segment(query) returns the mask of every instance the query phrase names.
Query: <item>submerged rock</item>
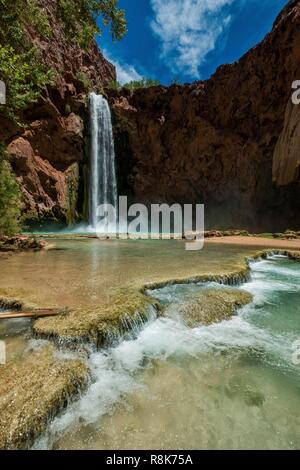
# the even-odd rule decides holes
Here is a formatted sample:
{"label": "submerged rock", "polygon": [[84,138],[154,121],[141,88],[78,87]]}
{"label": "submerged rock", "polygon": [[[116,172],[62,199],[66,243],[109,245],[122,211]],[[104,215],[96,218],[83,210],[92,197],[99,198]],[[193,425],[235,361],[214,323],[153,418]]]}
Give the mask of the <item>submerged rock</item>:
{"label": "submerged rock", "polygon": [[266,397],[264,393],[258,389],[254,383],[250,383],[244,382],[237,378],[232,378],[226,386],[224,390],[225,395],[231,400],[240,400],[244,401],[247,406],[252,407],[259,407],[263,406],[266,400]]}
{"label": "submerged rock", "polygon": [[251,294],[247,292],[239,290],[215,289],[202,292],[194,299],[190,302],[181,306],[179,312],[186,324],[190,327],[195,327],[199,325],[209,325],[231,319],[237,309],[251,302],[253,298]]}
{"label": "submerged rock", "polygon": [[64,408],[67,404],[70,397],[75,395],[88,384],[88,374],[87,367],[81,362],[77,360],[58,360],[54,356],[51,348],[47,348],[39,352],[30,354],[27,358],[20,360],[13,364],[8,364],[0,367],[0,449],[24,449],[31,446],[35,438],[43,432],[49,419]]}

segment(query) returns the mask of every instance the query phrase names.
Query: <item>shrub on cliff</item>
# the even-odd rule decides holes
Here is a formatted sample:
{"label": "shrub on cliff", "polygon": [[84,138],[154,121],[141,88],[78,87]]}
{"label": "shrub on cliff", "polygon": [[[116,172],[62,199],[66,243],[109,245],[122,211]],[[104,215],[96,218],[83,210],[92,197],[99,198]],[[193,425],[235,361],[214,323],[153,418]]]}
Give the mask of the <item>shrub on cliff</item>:
{"label": "shrub on cliff", "polygon": [[13,235],[18,232],[19,228],[20,212],[20,203],[21,199],[19,187],[16,181],[10,166],[4,155],[3,147],[0,143],[0,236],[6,235],[9,236]]}
{"label": "shrub on cliff", "polygon": [[109,88],[113,90],[119,91],[123,88],[130,90],[134,90],[144,88],[148,88],[154,86],[159,86],[160,82],[156,80],[148,78],[143,78],[140,80],[131,81],[123,85],[116,81],[110,83]]}
{"label": "shrub on cliff", "polygon": [[160,85],[160,82],[156,80],[149,78],[143,78],[140,80],[132,81],[124,85],[124,88],[128,89],[133,90],[141,88],[149,88],[151,87]]}

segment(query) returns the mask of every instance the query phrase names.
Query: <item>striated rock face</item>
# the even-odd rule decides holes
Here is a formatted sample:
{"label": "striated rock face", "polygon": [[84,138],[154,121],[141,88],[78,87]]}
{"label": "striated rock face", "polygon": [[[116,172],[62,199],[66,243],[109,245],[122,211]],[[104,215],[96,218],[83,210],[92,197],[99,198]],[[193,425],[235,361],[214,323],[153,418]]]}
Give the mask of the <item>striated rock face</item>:
{"label": "striated rock face", "polygon": [[274,154],[273,169],[273,174],[274,182],[278,185],[287,185],[291,183],[300,181],[300,105],[295,106],[290,101],[287,106],[285,117],[284,128],[277,143]]}
{"label": "striated rock face", "polygon": [[86,101],[87,83],[91,84],[94,89],[99,90],[116,78],[115,68],[103,56],[94,42],[87,51],[83,51],[80,47],[70,44],[65,35],[62,25],[58,22],[56,14],[57,0],[38,0],[46,12],[53,33],[50,38],[44,39],[35,31],[29,28],[28,33],[32,43],[38,48],[41,59],[56,72],[55,86],[47,89],[39,103],[27,111],[23,117],[26,128],[18,128],[11,123],[0,120],[0,140],[6,142],[12,165],[22,190],[24,198],[24,211],[29,219],[67,220],[72,222],[79,215],[78,210],[83,211],[83,195],[79,194],[81,206],[77,204],[79,185],[82,189],[85,176],[86,159],[84,135],[84,122],[86,111]]}
{"label": "striated rock face", "polygon": [[131,196],[132,200],[143,202],[189,202],[206,203],[207,228],[242,225],[252,230],[277,230],[300,225],[299,196],[299,107],[290,104],[292,82],[300,77],[300,0],[294,0],[289,3],[276,20],[272,31],[258,46],[251,50],[237,63],[220,67],[209,80],[184,86],[156,87],[134,91],[110,92],[110,99],[114,114],[120,191]]}

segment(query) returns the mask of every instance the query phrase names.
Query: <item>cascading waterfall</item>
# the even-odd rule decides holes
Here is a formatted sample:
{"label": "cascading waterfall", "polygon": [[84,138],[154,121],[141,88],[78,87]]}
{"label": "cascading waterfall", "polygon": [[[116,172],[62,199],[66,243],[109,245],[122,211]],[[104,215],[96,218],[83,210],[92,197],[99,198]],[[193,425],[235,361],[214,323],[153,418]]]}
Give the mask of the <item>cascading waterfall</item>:
{"label": "cascading waterfall", "polygon": [[91,92],[89,102],[90,122],[91,144],[90,174],[89,195],[89,224],[93,229],[97,229],[97,210],[100,204],[112,204],[117,210],[117,204],[118,198],[115,159],[115,155],[113,133],[110,108],[108,102],[102,95],[97,95]]}

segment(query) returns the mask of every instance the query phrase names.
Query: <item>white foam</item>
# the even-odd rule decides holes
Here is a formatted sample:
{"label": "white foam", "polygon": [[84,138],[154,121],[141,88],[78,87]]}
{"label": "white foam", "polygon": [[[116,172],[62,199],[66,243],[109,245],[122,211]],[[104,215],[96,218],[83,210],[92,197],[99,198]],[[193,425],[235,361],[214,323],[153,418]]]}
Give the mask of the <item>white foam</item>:
{"label": "white foam", "polygon": [[281,266],[275,261],[271,260],[275,258],[270,258],[267,260],[265,260],[254,263],[251,263],[251,268],[254,272],[271,273],[286,277],[291,277],[295,280],[300,278],[300,271],[295,266],[295,269],[282,266]]}

